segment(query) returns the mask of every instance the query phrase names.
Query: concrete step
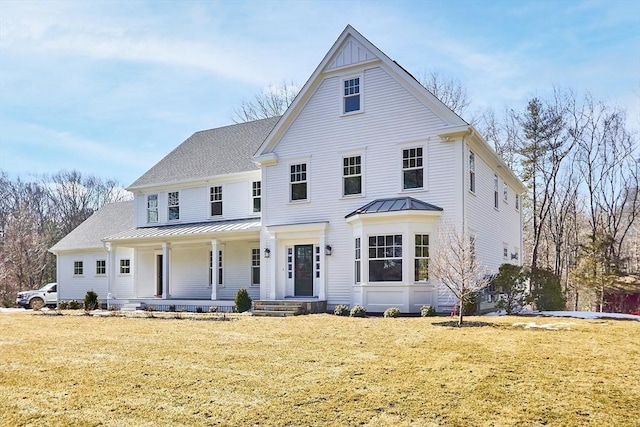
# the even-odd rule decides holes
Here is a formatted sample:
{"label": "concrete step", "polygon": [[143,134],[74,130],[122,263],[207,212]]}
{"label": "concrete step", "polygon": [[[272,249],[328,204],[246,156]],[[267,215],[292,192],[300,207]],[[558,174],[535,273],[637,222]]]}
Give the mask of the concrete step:
{"label": "concrete step", "polygon": [[145,309],[143,308],[147,305],[146,304],[138,302],[136,303],[128,303],[124,304],[120,307],[120,311],[135,311]]}
{"label": "concrete step", "polygon": [[261,310],[257,310],[259,311],[254,310],[253,312],[253,316],[274,317],[284,317],[295,316],[300,314],[299,312],[291,311],[279,311]]}

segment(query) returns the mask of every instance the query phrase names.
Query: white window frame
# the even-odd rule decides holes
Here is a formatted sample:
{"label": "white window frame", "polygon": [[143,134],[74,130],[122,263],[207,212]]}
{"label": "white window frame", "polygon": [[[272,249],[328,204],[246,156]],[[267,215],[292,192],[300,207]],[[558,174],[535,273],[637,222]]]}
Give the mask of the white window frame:
{"label": "white window frame", "polygon": [[[170,221],[180,221],[180,191],[171,191],[167,193],[167,219]],[[177,217],[175,218],[171,217],[172,208],[177,208]],[[171,199],[173,194],[175,194],[177,203],[173,204]]]}
{"label": "white window frame", "polygon": [[[306,160],[300,160],[302,161],[291,162],[288,167],[289,179],[288,178],[289,186],[289,199],[290,203],[303,203],[311,201],[310,200],[309,169],[310,162]],[[294,185],[305,184],[305,199],[293,199],[293,184]],[[299,167],[305,166],[303,172],[302,167],[301,170],[292,171],[292,168]],[[293,181],[295,175],[300,175],[299,180]]]}
{"label": "white window frame", "polygon": [[[347,116],[357,114],[364,112],[364,80],[362,74],[355,75],[351,75],[347,76],[341,78],[340,83],[340,97],[341,101],[340,106],[342,116]],[[355,96],[355,94],[351,94],[345,95],[345,83],[358,78],[358,87],[359,105],[359,109],[346,112],[346,101],[347,97]]]}
{"label": "white window frame", "polygon": [[[403,283],[404,277],[404,252],[405,239],[402,233],[396,234],[383,234],[369,235],[367,241],[367,250],[369,251],[367,276],[370,283]],[[371,262],[376,261],[399,260],[401,261],[400,276],[399,280],[373,280],[371,276]],[[383,237],[385,241],[383,245],[379,245],[378,240]],[[392,256],[387,256],[386,252],[390,249],[394,252]],[[387,245],[387,238],[391,237],[392,241],[391,245]],[[396,245],[396,238],[400,236],[400,244]],[[376,239],[374,247],[372,246],[371,241],[372,238]],[[379,256],[378,250],[383,250],[383,256]],[[399,255],[396,255],[396,248],[400,249]],[[375,256],[372,256],[372,249],[376,251]]]}
{"label": "white window frame", "polygon": [[[414,236],[414,282],[419,283],[424,283],[429,282],[429,270],[430,248],[430,235],[427,233],[416,233]],[[426,279],[421,279],[418,277],[416,277],[418,272],[418,264],[417,266],[419,260],[426,260],[427,275]],[[426,236],[426,243],[425,245],[424,240]],[[426,250],[426,256],[425,253],[425,248]]]}
{"label": "white window frame", "polygon": [[[419,145],[403,146],[400,151],[401,163],[401,192],[423,191],[426,190],[426,147],[422,144]],[[415,171],[420,169],[422,172],[422,186],[416,187],[406,188],[405,183],[405,172],[411,171]],[[409,166],[405,166],[405,151],[408,151],[409,157],[406,158],[409,163]],[[416,159],[416,163],[414,166],[410,166],[410,163],[412,159]],[[416,155],[411,158],[411,150],[416,150]],[[421,154],[419,156],[417,150],[421,150]]]}
{"label": "white window frame", "polygon": [[[159,223],[159,194],[148,194],[146,197],[146,215],[147,223]],[[155,196],[155,206],[151,206],[151,198]],[[155,213],[155,220],[152,220],[152,213]]]}
{"label": "white window frame", "polygon": [[84,265],[82,260],[74,260],[73,269],[73,276],[76,277],[83,276],[84,272]]}
{"label": "white window frame", "polygon": [[[251,208],[253,213],[261,213],[262,209],[262,190],[261,181],[252,181],[252,196],[251,201],[252,199]],[[256,209],[256,201],[258,204],[258,209]]]}
{"label": "white window frame", "polygon": [[354,276],[354,280],[356,284],[361,283],[362,279],[362,272],[361,268],[362,262],[361,263],[362,255],[362,241],[360,237],[356,237],[354,243],[354,270],[355,268]]}
{"label": "white window frame", "polygon": [[469,153],[469,182],[468,180],[469,187],[469,191],[474,194],[475,194],[476,188],[476,176],[475,165],[476,161],[475,158],[475,154],[474,152],[470,150]]}
{"label": "white window frame", "polygon": [[131,260],[128,258],[123,258],[119,260],[119,271],[121,275],[130,275],[131,273]]}
{"label": "white window frame", "polygon": [[[95,272],[96,276],[106,276],[107,268],[107,266],[106,259],[96,259],[96,270]],[[99,272],[99,268],[103,270],[103,272]],[[103,263],[100,267],[99,263]]]}
{"label": "white window frame", "polygon": [[[359,153],[355,154],[342,155],[341,159],[342,161],[341,165],[342,175],[341,177],[342,181],[342,197],[348,198],[353,197],[360,197],[364,195],[363,162],[363,156]],[[357,193],[346,194],[346,179],[359,178],[360,182],[360,191]],[[351,159],[355,159],[359,159],[359,164],[351,164]],[[349,165],[345,165],[345,161],[349,161]],[[359,168],[359,172],[355,171]]]}
{"label": "white window frame", "polygon": [[[209,210],[210,217],[219,217],[223,216],[224,212],[223,199],[223,188],[222,184],[217,186],[211,186],[210,189],[210,212]],[[213,211],[214,206],[220,205],[220,214],[214,214]]]}
{"label": "white window frame", "polygon": [[515,210],[518,211],[519,211],[520,207],[520,196],[521,195],[517,194],[515,196]]}
{"label": "white window frame", "polygon": [[498,179],[498,175],[494,173],[494,207],[495,209],[499,209],[499,192],[498,185],[499,181]]}
{"label": "white window frame", "polygon": [[503,200],[506,204],[508,201],[508,185],[505,180],[504,182],[503,180]]}
{"label": "white window frame", "polygon": [[[260,271],[261,253],[260,248],[251,248],[251,276],[250,283],[251,281],[251,286],[258,287],[260,286]],[[257,283],[254,282],[255,274],[257,268]]]}
{"label": "white window frame", "polygon": [[509,257],[508,244],[503,242],[503,260],[508,261],[509,259]]}

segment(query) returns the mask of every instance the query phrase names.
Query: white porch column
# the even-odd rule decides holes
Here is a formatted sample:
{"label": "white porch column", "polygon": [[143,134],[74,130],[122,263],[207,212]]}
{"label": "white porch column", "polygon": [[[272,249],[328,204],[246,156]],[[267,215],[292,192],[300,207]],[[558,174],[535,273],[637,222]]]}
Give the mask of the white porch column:
{"label": "white porch column", "polygon": [[109,304],[109,300],[115,298],[114,294],[116,271],[116,248],[110,243],[106,243],[105,247],[108,252],[107,290],[107,304]]}
{"label": "white porch column", "polygon": [[217,239],[212,239],[211,242],[211,284],[211,300],[216,300],[217,298],[218,277],[218,266],[219,248]]}
{"label": "white porch column", "polygon": [[327,264],[326,248],[325,250],[327,244],[325,231],[323,230],[320,235],[319,241],[320,251],[320,268],[319,273],[320,275],[318,284],[319,288],[318,299],[322,301],[326,300],[326,275],[327,269],[326,262]]}
{"label": "white porch column", "polygon": [[271,301],[276,299],[276,290],[278,274],[278,267],[279,269],[278,260],[278,252],[276,235],[272,234],[270,237],[270,257],[269,261],[271,267],[270,272],[271,278],[270,297]]}
{"label": "white porch column", "polygon": [[167,299],[171,297],[170,290],[169,270],[170,262],[170,243],[166,242],[162,242],[162,253],[163,257],[162,272],[162,276],[163,290],[162,299]]}

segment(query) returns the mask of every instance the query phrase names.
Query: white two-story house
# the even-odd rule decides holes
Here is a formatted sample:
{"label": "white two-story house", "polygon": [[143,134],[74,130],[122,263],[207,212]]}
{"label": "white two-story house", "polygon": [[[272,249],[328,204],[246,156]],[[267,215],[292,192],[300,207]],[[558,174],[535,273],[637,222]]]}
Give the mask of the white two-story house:
{"label": "white two-story house", "polygon": [[[329,309],[337,304],[363,305],[371,312],[381,312],[392,306],[406,312],[418,312],[423,304],[434,305],[439,312],[449,311],[456,301],[428,273],[429,256],[440,250],[438,234],[445,223],[474,235],[476,256],[493,272],[504,262],[520,264],[522,247],[520,199],[526,188],[473,127],[456,115],[404,70],[350,26],[346,27],[283,116],[195,133],[128,188],[134,195],[132,225],[104,233],[100,293],[109,296],[112,303],[135,301],[159,305],[229,305],[239,287],[247,288],[254,299],[269,300],[297,299],[324,302]],[[65,299],[65,289],[82,289],[72,284],[91,283],[93,264],[77,275],[77,262],[98,262],[95,253],[89,257],[75,231],[51,249],[58,255],[59,298]]]}

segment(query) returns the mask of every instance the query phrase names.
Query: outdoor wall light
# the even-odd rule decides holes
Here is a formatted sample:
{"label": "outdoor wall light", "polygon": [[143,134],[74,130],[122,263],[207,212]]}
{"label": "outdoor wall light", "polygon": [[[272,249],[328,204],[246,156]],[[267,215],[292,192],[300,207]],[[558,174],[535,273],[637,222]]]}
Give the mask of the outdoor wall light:
{"label": "outdoor wall light", "polygon": [[511,253],[511,260],[517,260],[518,258],[518,253]]}
{"label": "outdoor wall light", "polygon": [[271,252],[269,248],[265,248],[264,251],[264,258],[270,258],[270,254]]}
{"label": "outdoor wall light", "polygon": [[325,250],[325,255],[327,256],[331,256],[332,252],[332,247],[330,245],[326,245]]}

